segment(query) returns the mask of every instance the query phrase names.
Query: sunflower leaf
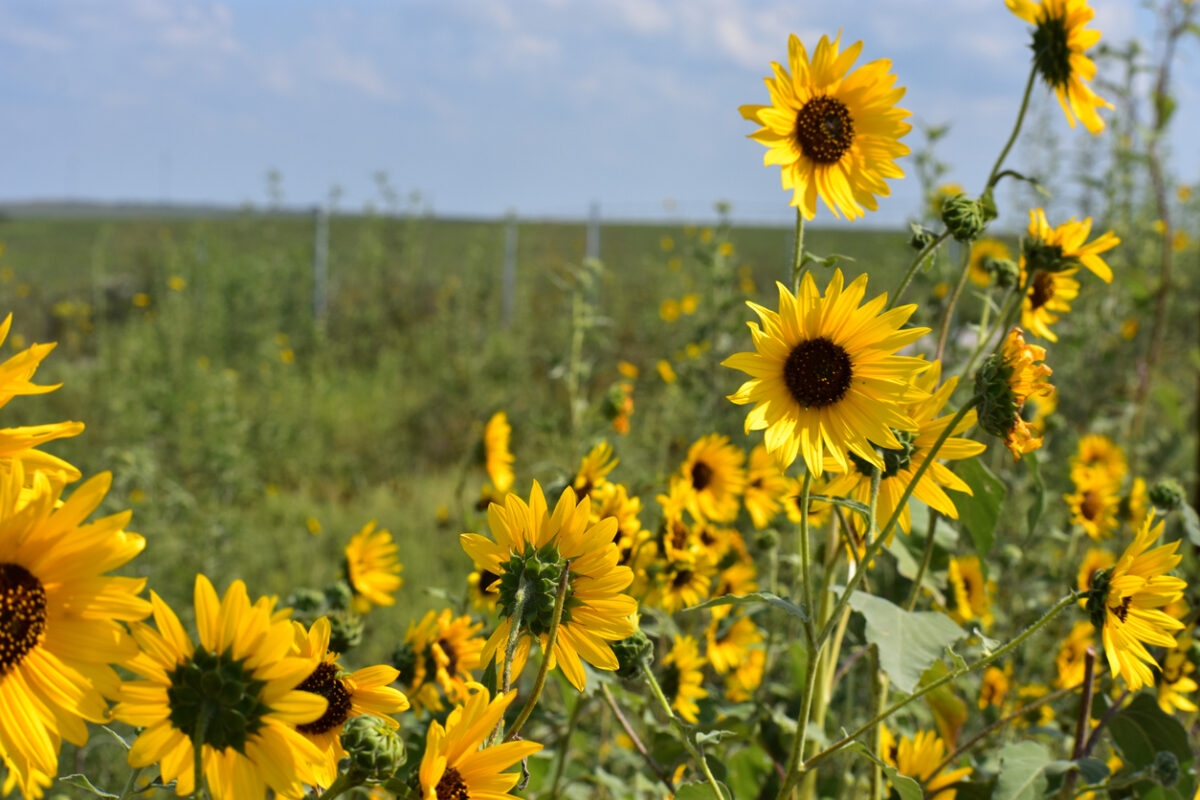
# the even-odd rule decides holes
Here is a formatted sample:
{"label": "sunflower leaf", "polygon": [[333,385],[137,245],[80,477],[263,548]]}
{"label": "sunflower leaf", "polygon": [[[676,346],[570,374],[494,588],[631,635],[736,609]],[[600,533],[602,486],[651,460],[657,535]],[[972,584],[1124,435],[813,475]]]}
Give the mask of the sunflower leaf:
{"label": "sunflower leaf", "polygon": [[869,508],[865,503],[847,498],[816,494],[812,494],[809,501],[818,501],[830,503],[841,506],[859,513],[865,520],[869,515]]}
{"label": "sunflower leaf", "polygon": [[988,470],[977,458],[957,462],[955,473],[972,488],[973,495],[949,491],[960,516],[960,521],[970,535],[975,549],[981,560],[981,566],[994,542],[994,534],[1000,511],[1007,492],[1005,485]]}
{"label": "sunflower leaf", "polygon": [[853,592],[848,604],[863,615],[866,624],[865,635],[867,641],[878,646],[880,667],[898,689],[906,693],[912,693],[926,671],[945,654],[947,648],[966,636],[965,632],[946,615],[938,612],[908,612],[885,599],[860,592]]}
{"label": "sunflower leaf", "polygon": [[1180,507],[1181,514],[1187,536],[1193,545],[1200,547],[1200,516],[1192,506],[1184,502]]}
{"label": "sunflower leaf", "polygon": [[1035,800],[1042,797],[1048,784],[1044,771],[1051,759],[1045,746],[1037,742],[1025,741],[1003,747],[999,753],[1000,771],[992,796],[992,800]]}
{"label": "sunflower leaf", "polygon": [[1190,749],[1186,730],[1180,722],[1162,711],[1152,694],[1138,694],[1131,703],[1112,718],[1108,727],[1119,755],[1127,765],[1135,769],[1153,766],[1158,751],[1168,751],[1174,753],[1181,766],[1187,767],[1195,757]]}
{"label": "sunflower leaf", "polygon": [[779,609],[790,615],[798,617],[803,620],[808,620],[807,613],[803,607],[770,592],[754,592],[743,595],[727,594],[687,608],[682,610],[698,610],[725,605],[750,605],[758,603],[764,603]]}
{"label": "sunflower leaf", "polygon": [[103,798],[111,798],[118,800],[119,796],[99,789],[83,774],[73,774],[57,778],[59,781],[85,790],[96,796]]}
{"label": "sunflower leaf", "polygon": [[858,753],[881,767],[893,789],[902,800],[921,800],[924,796],[919,783],[912,778],[900,774],[896,768],[885,763],[863,743],[855,741],[847,745],[845,749]]}
{"label": "sunflower leaf", "polygon": [[721,791],[720,798],[708,782],[693,782],[678,786],[674,796],[676,800],[725,800],[733,798],[725,784],[719,784]]}

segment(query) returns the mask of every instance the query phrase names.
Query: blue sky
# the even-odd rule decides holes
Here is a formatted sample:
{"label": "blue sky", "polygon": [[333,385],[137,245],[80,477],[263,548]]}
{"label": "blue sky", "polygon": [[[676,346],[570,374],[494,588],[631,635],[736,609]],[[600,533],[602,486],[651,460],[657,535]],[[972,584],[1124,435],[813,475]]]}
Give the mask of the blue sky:
{"label": "blue sky", "polygon": [[[971,189],[979,185],[1009,131],[1027,72],[1029,29],[997,0],[847,0],[843,2],[720,0],[508,0],[321,3],[300,0],[220,3],[185,0],[22,0],[0,4],[0,98],[5,146],[0,154],[0,200],[63,198],[264,204],[267,169],[280,170],[285,204],[321,203],[335,184],[344,190],[339,207],[354,211],[378,196],[372,174],[383,169],[401,195],[417,189],[437,213],[495,216],[512,207],[525,215],[579,216],[595,199],[608,217],[662,217],[669,197],[679,218],[700,218],[721,198],[733,203],[735,218],[784,221],[791,218],[777,169],[761,167],[763,147],[744,137],[754,128],[737,114],[738,104],[765,102],[770,60],[785,60],[787,33],[796,32],[807,44],[843,28],[843,42],[866,40],[862,61],[890,57],[915,120],[954,126],[939,154],[955,167],[952,177]],[[1188,43],[1180,53],[1174,164],[1180,181],[1194,183],[1200,175],[1200,144],[1184,132],[1200,129],[1200,48]],[[1136,34],[1152,42],[1153,18],[1133,0],[1093,0],[1097,26],[1111,44]],[[1053,130],[1068,153],[1089,137],[1082,127],[1070,129],[1052,97],[1039,87],[1033,123]],[[916,206],[916,180],[897,181],[872,223],[900,224]],[[1011,165],[1019,168],[1026,153],[1018,149]]]}

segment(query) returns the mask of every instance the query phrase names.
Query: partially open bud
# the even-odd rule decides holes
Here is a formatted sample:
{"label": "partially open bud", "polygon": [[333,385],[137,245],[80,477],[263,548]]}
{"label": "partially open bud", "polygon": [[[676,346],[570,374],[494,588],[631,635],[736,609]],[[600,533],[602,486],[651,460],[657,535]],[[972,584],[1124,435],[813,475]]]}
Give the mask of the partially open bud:
{"label": "partially open bud", "polygon": [[392,776],[406,761],[406,750],[401,736],[381,719],[368,714],[353,717],[346,721],[340,739],[350,761],[349,771],[356,771],[368,780],[383,781]]}
{"label": "partially open bud", "polygon": [[615,673],[619,676],[628,680],[640,674],[642,664],[650,665],[653,661],[653,644],[645,634],[639,629],[631,636],[613,643],[612,648],[618,660],[619,666]]}
{"label": "partially open bud", "polygon": [[1184,503],[1184,492],[1179,483],[1171,479],[1157,481],[1149,490],[1149,497],[1154,506],[1164,511],[1176,510]]}

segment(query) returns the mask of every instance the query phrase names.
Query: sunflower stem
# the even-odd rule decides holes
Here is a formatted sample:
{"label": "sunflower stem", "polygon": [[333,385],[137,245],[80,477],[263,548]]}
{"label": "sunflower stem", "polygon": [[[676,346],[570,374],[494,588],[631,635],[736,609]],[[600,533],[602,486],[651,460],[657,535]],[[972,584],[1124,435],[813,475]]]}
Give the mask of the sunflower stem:
{"label": "sunflower stem", "polygon": [[941,234],[920,251],[910,264],[899,286],[889,299],[885,311],[893,308],[907,289],[917,270],[936,249],[944,241],[950,236],[949,231],[943,231]]}
{"label": "sunflower stem", "polygon": [[532,713],[542,693],[553,656],[570,579],[570,559],[564,562],[557,589],[551,627],[543,647],[543,656],[538,674],[533,688],[527,700],[504,740],[507,742],[515,740],[519,732]]}
{"label": "sunflower stem", "polygon": [[675,787],[671,779],[663,769],[654,759],[631,726],[605,683],[601,683],[600,687],[605,699],[621,727],[630,738],[634,746],[650,768],[669,791],[675,793]]}
{"label": "sunflower stem", "polygon": [[554,774],[550,789],[550,800],[556,800],[559,796],[559,788],[565,769],[565,762],[570,746],[570,741],[576,729],[580,715],[588,699],[581,695],[576,698],[576,702],[568,719],[568,724],[556,750],[556,761]]}
{"label": "sunflower stem", "polygon": [[798,295],[801,281],[804,271],[803,247],[805,228],[805,220],[799,206],[797,206],[796,215],[795,236],[792,263],[792,286],[794,295]]}
{"label": "sunflower stem", "polygon": [[960,275],[943,316],[937,347],[934,360],[939,362],[942,358],[945,350],[957,303],[962,293],[970,271],[969,269],[971,249],[971,243],[967,242],[962,245],[963,254]]}
{"label": "sunflower stem", "polygon": [[197,717],[192,740],[193,748],[193,762],[194,776],[192,797],[197,800],[203,800],[208,796],[203,767],[203,746],[205,738],[208,720],[208,715],[206,711],[202,711]]}
{"label": "sunflower stem", "polygon": [[994,187],[1000,176],[1002,165],[1013,146],[1020,132],[1028,106],[1037,73],[1036,63],[1031,69],[1024,91],[1021,104],[1013,130],[990,173],[983,194],[985,194]]}
{"label": "sunflower stem", "polygon": [[927,533],[921,562],[908,597],[904,605],[904,610],[912,612],[920,595],[921,582],[931,563],[934,546],[935,530],[940,516],[936,510],[930,507],[927,528]]}
{"label": "sunflower stem", "polygon": [[942,677],[923,686],[911,694],[889,706],[851,733],[834,742],[805,762],[800,769],[806,771],[843,748],[903,707],[968,673],[981,669],[999,660],[1018,647],[1062,611],[1071,606],[1079,599],[1088,595],[1084,590],[1070,593],[1062,598],[1036,621],[1014,639],[977,661],[948,672]]}
{"label": "sunflower stem", "polygon": [[804,629],[808,647],[811,651],[815,644],[815,631],[812,616],[815,611],[814,607],[811,568],[811,551],[809,517],[809,509],[812,475],[811,471],[806,471],[802,483],[800,498],[799,552],[801,560],[801,572],[800,576],[806,615],[803,619]]}
{"label": "sunflower stem", "polygon": [[700,767],[706,779],[714,791],[717,798],[724,800],[729,797],[714,776],[702,751],[692,740],[684,724],[674,712],[648,664],[644,660],[641,665],[642,673],[651,689],[652,693],[667,717],[672,728],[676,733],[684,747]]}
{"label": "sunflower stem", "polygon": [[117,800],[127,800],[134,789],[137,779],[145,769],[144,766],[132,769],[126,782]]}
{"label": "sunflower stem", "polygon": [[[500,690],[502,694],[507,694],[511,687],[511,679],[512,663],[520,636],[525,606],[529,594],[528,581],[523,573],[514,597],[514,611],[509,620],[510,624],[510,630],[506,645],[503,667],[501,671],[501,683]],[[488,739],[489,746],[495,743],[503,733],[504,722],[502,717]]]}
{"label": "sunflower stem", "polygon": [[332,785],[319,795],[318,800],[333,800],[348,791],[364,783],[366,776],[352,768],[350,772],[339,774]]}

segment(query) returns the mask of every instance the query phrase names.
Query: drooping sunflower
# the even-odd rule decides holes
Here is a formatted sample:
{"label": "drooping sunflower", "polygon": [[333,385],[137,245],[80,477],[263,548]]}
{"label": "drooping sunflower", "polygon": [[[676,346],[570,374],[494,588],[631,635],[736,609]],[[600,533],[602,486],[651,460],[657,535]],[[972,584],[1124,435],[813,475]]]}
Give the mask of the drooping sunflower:
{"label": "drooping sunflower", "polygon": [[339,761],[347,755],[339,738],[347,719],[367,714],[380,718],[389,728],[398,729],[399,723],[390,715],[409,709],[409,703],[404,694],[388,685],[397,679],[397,670],[391,666],[377,665],[346,673],[337,662],[338,655],[329,651],[330,625],[328,618],[320,617],[307,632],[302,624],[293,622],[297,655],[318,661],[315,668],[295,689],[324,698],[328,704],[324,713],[316,720],[298,725],[297,730],[314,744],[325,756],[319,763],[310,765],[305,778],[307,784],[325,789],[329,788],[337,778]]}
{"label": "drooping sunflower", "polygon": [[517,773],[503,772],[511,765],[541,750],[543,746],[538,743],[521,740],[480,748],[494,729],[517,694],[515,689],[492,700],[486,687],[472,682],[466,701],[451,712],[444,726],[435,720],[431,722],[427,732],[425,752],[418,771],[420,800],[518,800],[508,792],[515,787],[521,776]]}
{"label": "drooping sunflower", "polygon": [[948,570],[948,578],[951,585],[951,595],[954,599],[954,605],[948,610],[949,616],[957,622],[962,623],[978,619],[985,628],[991,625],[993,617],[990,610],[992,595],[995,590],[995,581],[984,579],[979,558],[975,555],[956,558],[952,556],[949,561]]}
{"label": "drooping sunflower", "polygon": [[1101,32],[1085,28],[1095,13],[1084,0],[1006,0],[1006,7],[1021,19],[1035,26],[1031,46],[1036,70],[1055,92],[1072,128],[1077,117],[1093,135],[1103,130],[1104,123],[1095,109],[1102,107],[1111,109],[1112,105],[1094,93],[1087,84],[1095,77],[1096,66],[1084,53],[1101,39]]}
{"label": "drooping sunflower", "polygon": [[1117,515],[1120,504],[1120,498],[1107,472],[1101,468],[1084,468],[1073,473],[1076,491],[1072,494],[1063,496],[1072,511],[1071,523],[1080,525],[1092,540],[1099,541],[1109,538],[1117,527]]}
{"label": "drooping sunflower", "polygon": [[1088,647],[1095,644],[1094,629],[1088,621],[1081,621],[1074,625],[1066,638],[1062,641],[1055,659],[1057,674],[1054,683],[1055,687],[1060,689],[1077,686],[1086,678],[1086,651]]}
{"label": "drooping sunflower", "polygon": [[1040,271],[1056,273],[1072,270],[1082,265],[1109,284],[1112,280],[1112,270],[1099,255],[1117,246],[1121,241],[1111,230],[1089,243],[1084,244],[1091,230],[1092,220],[1086,217],[1081,223],[1074,218],[1052,229],[1042,208],[1030,210],[1030,223],[1023,249],[1023,260],[1029,273],[1035,275]]}
{"label": "drooping sunflower", "polygon": [[1182,629],[1185,625],[1163,611],[1163,607],[1180,598],[1187,585],[1184,580],[1165,575],[1182,560],[1178,552],[1179,540],[1149,549],[1162,533],[1163,523],[1153,524],[1155,515],[1152,511],[1147,516],[1139,532],[1111,570],[1103,571],[1094,576],[1087,606],[1093,625],[1101,632],[1106,654],[1113,676],[1123,676],[1131,692],[1152,684],[1154,680],[1149,664],[1158,665],[1144,645],[1175,647],[1177,643],[1171,632]]}
{"label": "drooping sunflower", "polygon": [[510,489],[514,480],[513,464],[514,457],[510,450],[511,427],[504,411],[498,411],[488,421],[485,426],[482,445],[484,466],[496,491],[502,495]]}
{"label": "drooping sunflower", "polygon": [[791,489],[793,485],[761,442],[753,448],[750,455],[746,486],[743,501],[755,528],[761,529],[767,526],[782,508],[781,502]]}
{"label": "drooping sunflower", "polygon": [[146,580],[106,575],[130,561],[145,547],[143,537],[123,531],[131,516],[128,511],[84,523],[106,495],[112,479],[108,472],[90,479],[59,504],[62,487],[40,471],[26,477],[21,460],[14,460],[7,474],[0,474],[0,761],[8,771],[3,790],[7,794],[15,784],[26,798],[39,798],[56,776],[61,739],[83,746],[89,737],[85,721],[102,722],[108,719],[104,696],[116,697],[120,680],[110,665],[126,663],[137,654],[137,646],[120,623],[140,620],[150,613],[150,604],[138,597]]}
{"label": "drooping sunflower", "polygon": [[[1079,291],[1079,283],[1073,278],[1077,270],[1073,269],[1055,273],[1038,269],[1033,275],[1027,292],[1022,302],[1021,324],[1034,335],[1053,342],[1057,342],[1057,336],[1049,327],[1059,320],[1059,315],[1069,313],[1071,309],[1070,304],[1077,296]],[[1022,258],[1021,285],[1026,285],[1027,277]]]}
{"label": "drooping sunflower", "polygon": [[1071,470],[1072,476],[1090,469],[1101,469],[1114,484],[1120,484],[1129,470],[1123,449],[1108,437],[1101,434],[1088,434],[1081,438],[1077,447],[1077,454],[1071,460]]}
{"label": "drooping sunflower", "polygon": [[998,239],[988,238],[983,238],[973,242],[968,265],[968,276],[975,285],[985,287],[992,283],[992,274],[988,267],[988,261],[1008,260],[1012,258],[1011,252],[1006,244]]}
{"label": "drooping sunflower", "polygon": [[397,648],[392,661],[399,670],[399,682],[406,687],[416,714],[422,710],[441,711],[443,707],[441,696],[447,697],[452,704],[462,701],[467,692],[466,686],[473,681],[473,672],[481,667],[480,657],[484,644],[483,638],[478,635],[483,626],[466,615],[456,617],[449,608],[439,611],[428,611],[421,620],[410,624],[403,643]]}
{"label": "drooping sunflower", "polygon": [[[878,512],[880,520],[889,520],[897,508],[902,508],[898,524],[907,534],[910,529],[910,511],[906,504],[900,507],[900,500],[935,444],[952,420],[953,415],[937,416],[956,388],[958,378],[951,378],[935,391],[940,376],[941,362],[934,362],[927,371],[915,379],[915,386],[926,394],[923,399],[907,407],[906,412],[918,426],[916,433],[900,432],[896,437],[901,447],[883,450],[884,469],[881,474],[878,496]],[[948,489],[969,495],[973,494],[969,486],[940,461],[962,460],[984,452],[986,444],[955,436],[975,426],[976,412],[972,409],[960,421],[936,453],[936,458],[915,485],[912,495],[951,519],[958,519],[957,507],[943,489]],[[869,463],[851,453],[852,468],[843,474],[832,478],[826,491],[831,495],[852,497],[864,503],[869,503],[872,471]],[[826,465],[831,471],[838,466],[829,460]]]}
{"label": "drooping sunflower", "polygon": [[608,482],[607,475],[619,464],[619,459],[614,457],[612,446],[606,441],[601,441],[593,447],[582,460],[579,468],[571,484],[579,498],[590,495],[593,489],[599,488]]}
{"label": "drooping sunflower", "polygon": [[[535,481],[528,503],[510,492],[503,506],[494,503],[487,511],[493,539],[470,532],[459,536],[464,550],[482,567],[499,576],[499,610],[503,620],[481,651],[481,663],[487,663],[495,653],[500,663],[512,624],[520,625],[519,643],[513,666],[514,676],[525,661],[534,636],[545,648],[553,616],[557,588],[566,571],[566,598],[550,664],[560,666],[573,685],[582,690],[587,680],[580,661],[581,657],[599,669],[615,670],[619,665],[609,643],[633,634],[631,618],[638,608],[635,599],[621,592],[634,580],[631,568],[619,564],[620,553],[613,541],[618,522],[612,517],[591,524],[589,497],[577,502],[574,490],[567,486],[551,515],[540,485]],[[523,580],[535,589],[525,602],[521,619],[514,619],[518,590]]]}
{"label": "drooping sunflower", "polygon": [[402,586],[403,580],[399,575],[402,569],[397,557],[398,547],[387,529],[376,530],[376,522],[372,519],[351,540],[345,548],[346,576],[355,594],[354,602],[357,613],[366,613],[373,606],[389,606],[395,603],[394,593]]}
{"label": "drooping sunflower", "polygon": [[499,597],[496,582],[500,577],[476,565],[476,569],[468,575],[468,592],[472,607],[481,612],[491,612],[495,611]]}
{"label": "drooping sunflower", "polygon": [[860,307],[868,282],[865,274],[846,287],[841,270],[835,270],[823,298],[818,292],[811,271],[804,276],[798,298],[779,283],[779,312],[748,302],[763,324],[748,323],[757,352],[736,353],[722,363],[752,376],[728,399],[737,404],[754,404],[745,421],[746,431],[765,430],[765,446],[785,468],[801,454],[810,473],[820,475],[828,455],[843,471],[849,469],[848,451],[884,470],[885,464],[873,447],[901,448],[893,430],[914,431],[918,428],[904,408],[924,397],[912,382],[929,365],[923,359],[893,355],[922,336],[929,328],[900,328],[917,308],[909,304],[885,312],[886,293]]}
{"label": "drooping sunflower", "polygon": [[908,154],[910,149],[898,141],[912,129],[905,120],[911,113],[896,106],[906,89],[894,87],[896,76],[890,73],[891,62],[883,58],[849,71],[862,50],[862,41],[841,52],[840,35],[831,41],[823,35],[810,60],[804,46],[794,34],[788,37],[788,70],[773,62],[774,77],[765,78],[772,105],[746,105],[739,108],[743,118],[763,126],[749,137],[768,147],[763,164],[782,166],[782,187],[793,192],[792,202],[809,221],[815,216],[818,196],[835,215],[854,219],[878,208],[876,196],[887,197],[891,191],[885,180],[904,177],[894,160]]}
{"label": "drooping sunflower", "polygon": [[1050,397],[1055,388],[1045,380],[1053,373],[1050,367],[1041,362],[1045,357],[1045,348],[1026,344],[1020,326],[1014,326],[1006,337],[999,352],[988,359],[976,374],[976,392],[980,397],[978,420],[983,429],[1001,438],[1015,458],[1041,447],[1043,438],[1035,435],[1022,416],[1023,407],[1030,398]]}
{"label": "drooping sunflower", "polygon": [[935,773],[947,754],[945,742],[932,731],[920,731],[911,739],[906,736],[897,740],[887,727],[881,725],[882,731],[880,757],[888,764],[896,768],[900,774],[913,778],[921,782],[926,796],[932,800],[954,800],[957,791],[949,787],[971,774],[972,768],[966,767]]}
{"label": "drooping sunflower", "polygon": [[195,790],[194,743],[202,737],[202,768],[213,800],[252,800],[266,797],[268,786],[284,796],[300,796],[309,765],[320,764],[326,755],[294,726],[316,722],[329,708],[325,697],[296,688],[321,664],[320,658],[297,656],[291,620],[274,613],[274,602],[263,598],[251,605],[244,582],[234,581],[220,600],[206,576],[197,574],[194,598],[199,644],[193,642],[172,610],[152,591],[151,600],[157,630],[141,622],[130,626],[142,652],[126,666],[142,679],[123,682],[114,715],[120,721],[142,728],[127,757],[135,769],[158,763],[164,782],[176,781],[176,794],[189,795]]}
{"label": "drooping sunflower", "polygon": [[701,438],[692,444],[678,475],[684,486],[690,488],[690,492],[685,495],[688,509],[694,518],[722,522],[728,522],[736,518],[739,508],[739,498],[745,489],[746,473],[742,465],[746,457],[741,449],[731,444],[728,437],[717,434],[711,434]]}
{"label": "drooping sunflower", "polygon": [[675,635],[671,650],[663,660],[663,671],[661,679],[661,687],[664,695],[670,702],[673,709],[686,721],[693,724],[697,722],[699,708],[696,701],[708,696],[707,690],[703,688],[703,668],[706,662],[699,654],[698,643],[694,637]]}

